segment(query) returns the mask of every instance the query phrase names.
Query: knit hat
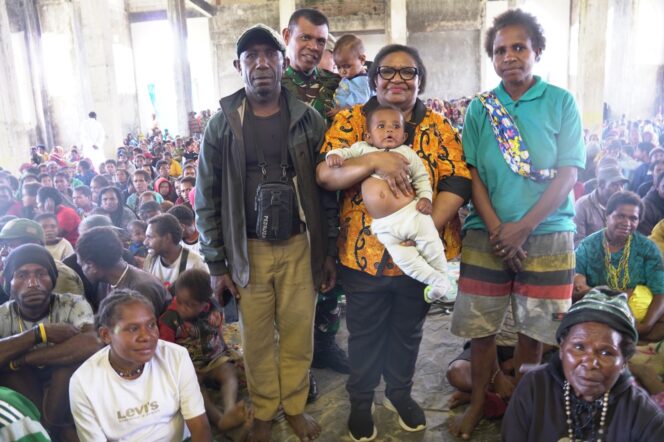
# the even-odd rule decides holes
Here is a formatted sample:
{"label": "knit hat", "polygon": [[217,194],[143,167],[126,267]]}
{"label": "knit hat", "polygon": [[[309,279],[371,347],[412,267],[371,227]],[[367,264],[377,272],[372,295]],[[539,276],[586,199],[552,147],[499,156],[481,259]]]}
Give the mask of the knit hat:
{"label": "knit hat", "polygon": [[0,240],[6,240],[28,238],[32,240],[37,241],[43,244],[45,239],[44,232],[40,224],[32,220],[24,218],[18,218],[10,221],[4,226],[0,232]]}
{"label": "knit hat", "polygon": [[638,334],[633,316],[628,305],[626,294],[611,290],[610,288],[604,286],[591,289],[583,298],[571,306],[571,307],[564,317],[560,325],[556,334],[556,338],[559,344],[562,339],[562,334],[573,326],[581,323],[590,322],[595,322],[605,324],[623,335],[630,336],[636,343],[638,340]]}
{"label": "knit hat", "polygon": [[14,249],[8,256],[5,262],[4,270],[3,274],[5,282],[5,289],[6,293],[10,293],[10,283],[16,270],[26,264],[37,264],[43,266],[47,271],[52,282],[53,287],[55,287],[58,275],[58,271],[54,260],[48,250],[42,246],[34,244],[24,244]]}

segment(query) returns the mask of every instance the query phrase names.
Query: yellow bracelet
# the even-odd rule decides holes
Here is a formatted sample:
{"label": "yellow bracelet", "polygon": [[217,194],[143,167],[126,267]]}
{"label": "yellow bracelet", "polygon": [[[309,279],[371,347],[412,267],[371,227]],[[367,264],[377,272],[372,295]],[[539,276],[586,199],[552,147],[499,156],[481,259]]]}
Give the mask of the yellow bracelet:
{"label": "yellow bracelet", "polygon": [[10,370],[14,371],[18,371],[18,366],[17,368],[14,361],[10,361],[9,364],[9,366]]}
{"label": "yellow bracelet", "polygon": [[44,323],[39,323],[39,326],[38,324],[40,334],[42,341],[42,343],[47,343],[47,337],[44,325],[42,324]]}

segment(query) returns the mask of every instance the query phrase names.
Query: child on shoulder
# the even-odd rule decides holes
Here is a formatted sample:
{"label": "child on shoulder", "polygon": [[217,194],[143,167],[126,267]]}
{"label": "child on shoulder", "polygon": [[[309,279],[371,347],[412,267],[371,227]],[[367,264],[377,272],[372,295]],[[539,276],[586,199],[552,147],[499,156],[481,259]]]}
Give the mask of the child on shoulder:
{"label": "child on shoulder", "polygon": [[365,66],[366,57],[364,47],[361,39],[353,34],[346,34],[339,38],[335,45],[333,53],[334,60],[339,74],[342,78],[334,94],[335,107],[331,112],[330,116],[335,115],[340,109],[351,107],[357,104],[365,104],[371,97],[371,92]]}

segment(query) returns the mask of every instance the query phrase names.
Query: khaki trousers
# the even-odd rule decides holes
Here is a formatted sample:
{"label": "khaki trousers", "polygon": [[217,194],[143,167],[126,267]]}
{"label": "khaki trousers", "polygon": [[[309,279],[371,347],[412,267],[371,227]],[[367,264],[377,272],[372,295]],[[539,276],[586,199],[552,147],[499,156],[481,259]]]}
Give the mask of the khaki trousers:
{"label": "khaki trousers", "polygon": [[280,242],[271,242],[249,239],[248,246],[250,269],[250,280],[246,288],[238,287],[241,297],[239,304],[241,330],[244,349],[245,366],[248,388],[255,410],[255,417],[262,420],[272,420],[277,413],[280,404],[287,415],[296,415],[304,412],[309,387],[308,374],[313,352],[313,326],[316,297],[312,277],[309,245],[307,234],[302,233]]}

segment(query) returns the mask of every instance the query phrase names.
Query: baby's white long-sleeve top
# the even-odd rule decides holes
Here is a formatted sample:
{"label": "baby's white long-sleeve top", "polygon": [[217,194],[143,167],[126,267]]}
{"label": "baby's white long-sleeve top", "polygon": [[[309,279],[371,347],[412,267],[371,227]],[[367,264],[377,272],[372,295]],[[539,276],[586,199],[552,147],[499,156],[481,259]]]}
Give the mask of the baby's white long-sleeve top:
{"label": "baby's white long-sleeve top", "polygon": [[[378,152],[394,152],[403,155],[409,162],[409,172],[411,179],[411,183],[418,199],[425,198],[432,200],[432,189],[428,173],[425,168],[424,164],[415,151],[406,145],[402,145],[396,148],[390,149],[381,149],[371,145],[364,141],[354,143],[351,147],[331,150],[326,154],[326,158],[330,155],[337,155],[341,156],[345,159],[356,158],[369,153]],[[371,175],[376,178],[384,179],[376,174]]]}

